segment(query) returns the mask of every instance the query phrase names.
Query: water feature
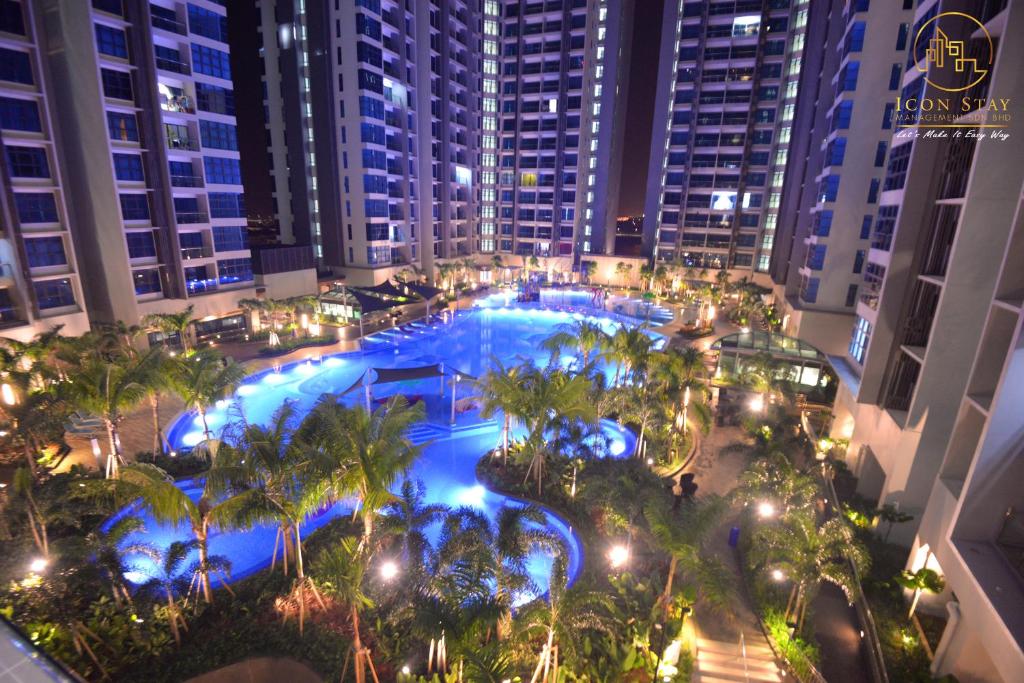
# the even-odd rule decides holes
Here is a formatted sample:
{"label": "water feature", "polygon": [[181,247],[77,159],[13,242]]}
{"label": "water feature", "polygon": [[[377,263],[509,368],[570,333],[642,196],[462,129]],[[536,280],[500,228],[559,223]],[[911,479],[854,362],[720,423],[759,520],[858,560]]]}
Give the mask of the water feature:
{"label": "water feature", "polygon": [[[419,323],[377,333],[366,339],[366,351],[319,358],[315,356],[281,368],[265,370],[248,378],[231,401],[221,401],[206,414],[209,425],[216,433],[241,416],[251,423],[266,423],[285,400],[292,401],[300,416],[309,411],[321,394],[347,391],[369,368],[407,368],[442,363],[450,370],[474,377],[484,375],[495,358],[507,365],[525,359],[544,365],[549,357],[539,344],[559,327],[583,316],[525,307],[505,308],[481,308],[432,325]],[[492,518],[503,504],[520,504],[505,496],[488,490],[475,477],[475,466],[480,457],[497,446],[501,438],[499,421],[480,419],[478,411],[470,407],[459,414],[454,428],[447,425],[450,400],[450,383],[441,397],[441,378],[434,377],[373,386],[375,402],[396,393],[425,401],[428,419],[412,428],[408,436],[413,442],[427,444],[408,475],[425,483],[427,503],[476,507]],[[227,556],[232,562],[232,578],[241,578],[269,565],[277,529],[259,525],[251,530],[214,530],[209,539],[210,554]],[[156,521],[136,505],[117,513],[141,516],[147,529],[126,539],[126,544],[142,542],[165,549],[172,541],[191,538],[187,528],[176,529]],[[168,431],[172,447],[184,451],[203,439],[201,419],[191,413],[181,416]],[[575,577],[583,564],[582,545],[565,522],[549,512],[546,525],[561,537],[568,551],[570,576]],[[609,457],[623,457],[633,452],[636,437],[628,430],[606,419],[602,424]],[[552,558],[538,553],[529,559],[529,572],[538,586],[545,588]],[[351,509],[341,502],[306,521],[304,536]],[[133,569],[130,579],[141,580],[151,571],[146,557],[128,557]],[[178,483],[192,498],[199,498],[203,482],[189,479]],[[470,381],[457,384],[460,402],[475,393]],[[591,318],[611,332],[622,323],[607,317]],[[365,399],[362,390],[349,393],[342,399],[352,404]],[[438,528],[427,533],[435,542]],[[614,366],[603,370],[614,374]]]}

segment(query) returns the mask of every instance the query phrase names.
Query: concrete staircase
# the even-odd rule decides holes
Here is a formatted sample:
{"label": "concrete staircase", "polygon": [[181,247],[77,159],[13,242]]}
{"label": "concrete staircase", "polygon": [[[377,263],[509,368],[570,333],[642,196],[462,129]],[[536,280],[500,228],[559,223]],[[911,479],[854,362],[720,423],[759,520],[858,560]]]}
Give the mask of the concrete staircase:
{"label": "concrete staircase", "polygon": [[752,637],[744,643],[715,641],[702,638],[697,638],[693,683],[780,683],[783,679],[772,652],[761,636]]}

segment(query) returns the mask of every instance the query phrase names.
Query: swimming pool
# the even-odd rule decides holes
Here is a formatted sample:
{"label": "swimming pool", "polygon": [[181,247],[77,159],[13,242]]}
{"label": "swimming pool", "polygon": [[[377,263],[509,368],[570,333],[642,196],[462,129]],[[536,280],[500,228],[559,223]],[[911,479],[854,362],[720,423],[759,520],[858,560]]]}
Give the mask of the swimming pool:
{"label": "swimming pool", "polygon": [[[339,393],[351,387],[368,368],[407,368],[441,363],[462,374],[478,378],[490,368],[494,357],[506,365],[523,358],[544,365],[549,357],[539,344],[561,326],[585,316],[530,307],[482,308],[452,316],[451,320],[430,325],[420,323],[378,333],[366,339],[365,351],[322,357],[311,353],[309,359],[254,374],[241,385],[232,401],[221,401],[206,414],[211,429],[218,433],[230,422],[242,418],[255,423],[267,423],[275,411],[286,399],[294,403],[300,416],[308,412],[323,393]],[[475,507],[493,519],[502,505],[521,503],[487,489],[475,478],[476,461],[500,443],[500,421],[481,419],[475,409],[458,414],[454,427],[448,425],[450,386],[441,398],[439,377],[374,386],[375,401],[396,393],[422,397],[427,406],[427,420],[410,428],[409,439],[426,446],[407,476],[424,481],[427,503]],[[247,576],[269,565],[277,528],[264,525],[247,530],[214,530],[209,537],[210,555],[224,555],[232,561],[232,579]],[[190,537],[188,529],[161,524],[137,506],[129,506],[114,518],[132,513],[142,518],[146,530],[125,539],[125,546],[140,542],[161,548]],[[171,426],[168,437],[174,449],[187,450],[203,439],[200,417],[186,413]],[[569,553],[569,575],[575,579],[583,564],[582,544],[565,521],[548,512],[547,526],[561,537]],[[623,426],[605,419],[600,426],[607,439],[607,456],[626,457],[634,451],[636,437]],[[552,559],[538,552],[527,563],[532,578],[539,587],[545,589]],[[304,536],[351,509],[341,502],[309,519],[302,528]],[[149,558],[138,555],[125,558],[133,570],[128,578],[137,582],[152,572]],[[202,481],[185,480],[178,485],[195,499],[202,493]],[[608,317],[587,317],[613,332],[621,323]],[[456,396],[466,398],[474,393],[471,382],[460,382]],[[343,400],[352,404],[364,400],[362,390],[347,394]],[[438,528],[427,531],[435,542]],[[614,374],[614,366],[603,370]]]}

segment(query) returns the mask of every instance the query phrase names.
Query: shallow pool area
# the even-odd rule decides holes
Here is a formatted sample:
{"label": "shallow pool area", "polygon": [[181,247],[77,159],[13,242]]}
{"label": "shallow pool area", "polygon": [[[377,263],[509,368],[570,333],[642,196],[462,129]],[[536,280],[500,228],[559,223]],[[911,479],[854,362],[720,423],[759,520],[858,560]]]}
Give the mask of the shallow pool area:
{"label": "shallow pool area", "polygon": [[[396,369],[441,364],[447,371],[470,377],[481,377],[497,359],[507,366],[525,359],[544,366],[550,357],[539,344],[562,326],[587,317],[612,332],[624,322],[608,316],[590,316],[512,305],[468,310],[432,324],[415,323],[367,337],[364,351],[321,357],[313,353],[305,360],[259,372],[247,378],[231,401],[221,401],[207,413],[207,420],[214,433],[230,438],[230,425],[242,419],[265,424],[286,400],[296,405],[298,417],[304,416],[324,393],[337,394],[358,386],[340,399],[351,404],[367,400],[359,380],[368,369]],[[410,440],[425,447],[407,475],[425,484],[427,502],[478,508],[493,520],[501,505],[518,505],[523,503],[486,489],[476,478],[475,467],[480,457],[501,444],[500,419],[482,420],[471,399],[477,392],[472,381],[458,382],[456,396],[466,408],[456,414],[455,425],[450,424],[451,383],[437,376],[372,386],[374,406],[399,392],[411,400],[424,400],[428,418],[409,429]],[[209,554],[226,556],[232,563],[231,580],[244,577],[270,565],[277,528],[261,525],[247,530],[212,530],[209,541]],[[135,514],[143,519],[146,531],[130,536],[124,544],[143,543],[162,548],[191,537],[190,530],[159,523],[136,505],[122,510],[118,515]],[[602,420],[600,446],[606,457],[627,457],[635,450],[635,435],[613,421]],[[172,447],[180,451],[187,450],[203,440],[202,420],[194,414],[184,414],[171,427],[168,434]],[[560,536],[568,552],[570,577],[577,576],[583,564],[583,546],[565,521],[547,512],[547,527]],[[303,525],[304,536],[352,509],[344,502],[322,510]],[[530,575],[541,590],[546,589],[551,557],[536,552],[528,562]],[[127,558],[133,582],[143,580],[152,572],[151,560],[141,555]],[[177,484],[195,499],[202,493],[202,481],[188,479]],[[436,527],[427,531],[433,543],[439,531]],[[614,365],[602,370],[614,375]]]}

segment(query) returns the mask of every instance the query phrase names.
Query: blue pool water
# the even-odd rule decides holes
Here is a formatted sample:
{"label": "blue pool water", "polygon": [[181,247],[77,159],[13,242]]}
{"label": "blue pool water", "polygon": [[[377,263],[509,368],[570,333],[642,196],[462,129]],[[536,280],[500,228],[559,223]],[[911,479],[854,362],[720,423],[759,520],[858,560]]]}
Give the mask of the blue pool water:
{"label": "blue pool water", "polygon": [[[265,423],[285,400],[292,401],[303,416],[323,393],[338,393],[350,388],[368,368],[401,368],[440,363],[463,374],[478,377],[488,370],[494,357],[507,365],[523,358],[544,365],[549,355],[540,348],[540,342],[579,314],[562,313],[534,308],[481,308],[455,316],[449,323],[421,324],[373,335],[366,340],[366,351],[321,358],[311,354],[311,359],[253,375],[239,388],[233,400],[220,402],[206,416],[215,433],[244,415],[248,422]],[[502,504],[521,504],[484,488],[475,477],[475,466],[480,457],[500,444],[500,422],[482,420],[474,409],[459,414],[454,428],[448,426],[451,401],[450,388],[440,397],[440,379],[434,378],[374,386],[374,401],[396,393],[422,398],[427,408],[427,420],[410,429],[410,440],[427,445],[407,476],[425,483],[427,502],[478,508],[493,519]],[[276,535],[275,527],[260,526],[247,530],[211,531],[209,553],[226,556],[232,562],[232,579],[242,578],[269,565]],[[147,529],[125,540],[126,545],[141,542],[164,549],[175,540],[191,538],[189,530],[159,523],[136,505],[117,513],[141,516]],[[570,575],[574,579],[582,567],[583,555],[580,541],[564,521],[548,512],[547,526],[560,536],[568,551]],[[203,438],[200,418],[186,413],[168,430],[172,448],[189,449]],[[627,457],[635,448],[635,436],[622,426],[606,419],[601,426],[607,442],[606,456]],[[303,536],[351,509],[344,501],[320,512],[304,524]],[[529,572],[542,591],[546,586],[552,558],[538,552],[529,561]],[[128,557],[132,580],[142,580],[153,571],[147,557]],[[189,480],[178,483],[195,500],[202,492],[202,481]],[[459,382],[456,396],[461,399],[476,394],[471,382]],[[608,317],[590,318],[612,331],[622,323]],[[361,388],[342,399],[352,404],[365,400]],[[437,528],[427,534],[436,540]],[[603,370],[614,374],[614,366]]]}

